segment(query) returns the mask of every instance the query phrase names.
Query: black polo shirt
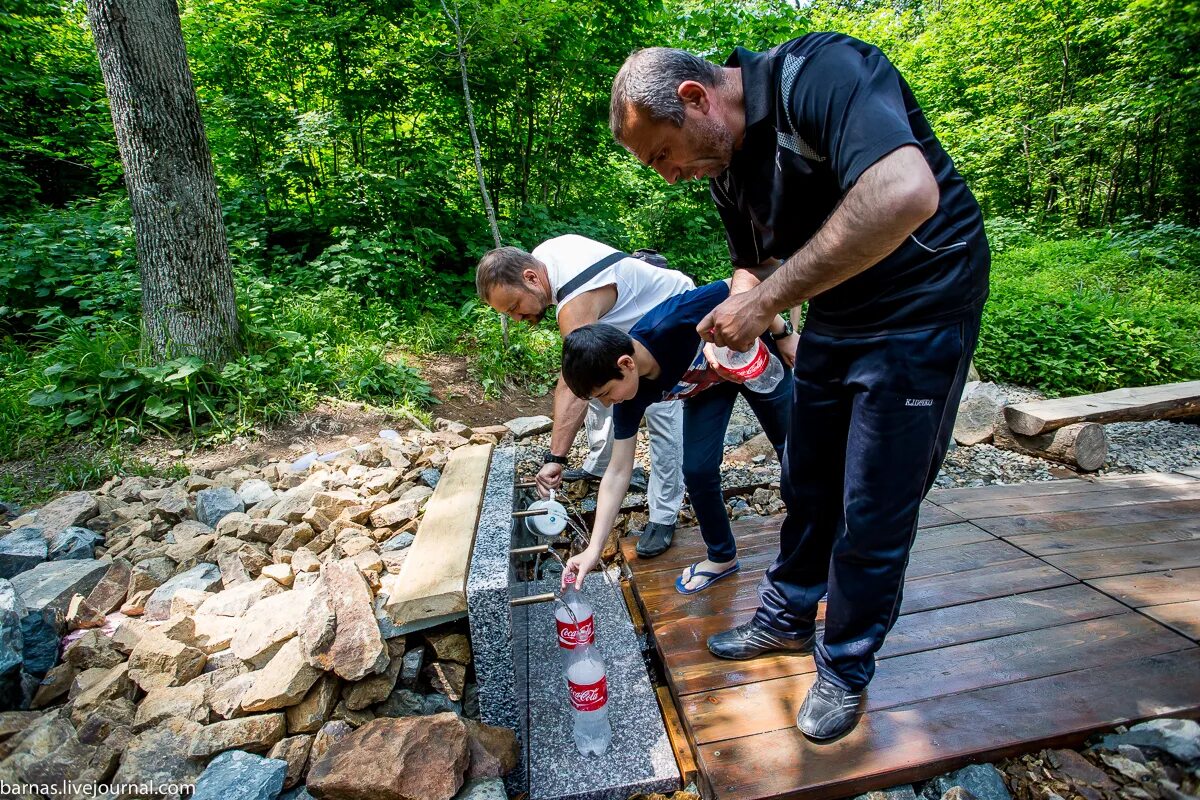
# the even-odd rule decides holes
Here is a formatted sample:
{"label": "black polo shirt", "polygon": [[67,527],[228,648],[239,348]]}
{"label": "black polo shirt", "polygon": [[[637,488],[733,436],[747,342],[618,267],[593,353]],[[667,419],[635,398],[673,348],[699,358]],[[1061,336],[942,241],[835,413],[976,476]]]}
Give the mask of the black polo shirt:
{"label": "black polo shirt", "polygon": [[724,224],[734,266],[756,267],[770,257],[786,260],[814,235],[862,173],[884,156],[905,145],[920,146],[940,188],[939,210],[896,250],[878,264],[811,299],[805,326],[818,331],[848,335],[924,327],[958,318],[983,300],[987,293],[989,254],[978,204],[934,134],[903,78],[878,48],[846,35],[816,32],[785,43],[761,54],[738,47],[725,64],[741,68],[747,124],[744,138],[728,169],[709,184]]}

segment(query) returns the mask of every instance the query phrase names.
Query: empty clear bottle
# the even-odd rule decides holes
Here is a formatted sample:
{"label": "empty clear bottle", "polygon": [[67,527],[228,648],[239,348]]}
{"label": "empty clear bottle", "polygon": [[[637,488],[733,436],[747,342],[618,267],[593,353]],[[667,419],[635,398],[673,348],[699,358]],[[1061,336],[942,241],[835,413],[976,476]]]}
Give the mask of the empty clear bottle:
{"label": "empty clear bottle", "polygon": [[755,339],[755,345],[745,351],[736,351],[726,347],[716,347],[715,355],[717,362],[728,371],[736,375],[747,388],[757,393],[764,394],[772,392],[784,377],[784,369],[782,363],[767,347],[763,339]]}
{"label": "empty clear bottle", "polygon": [[601,655],[593,643],[577,643],[566,655],[566,676],[574,720],[573,733],[578,752],[586,756],[598,756],[604,754],[611,743],[612,732],[607,709],[608,692],[605,664]]}

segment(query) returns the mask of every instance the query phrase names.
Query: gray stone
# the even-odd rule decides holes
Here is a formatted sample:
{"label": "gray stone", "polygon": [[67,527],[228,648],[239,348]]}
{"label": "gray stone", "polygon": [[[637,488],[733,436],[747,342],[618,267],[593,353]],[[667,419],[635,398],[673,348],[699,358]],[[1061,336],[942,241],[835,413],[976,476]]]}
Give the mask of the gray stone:
{"label": "gray stone", "polygon": [[421,471],[419,477],[423,483],[431,488],[436,488],[441,476],[440,470],[432,468],[426,468]]}
{"label": "gray stone", "polygon": [[205,592],[219,592],[222,586],[220,569],[212,563],[201,563],[190,569],[171,578],[154,590],[146,602],[144,615],[147,620],[166,620],[170,615],[171,600],[180,589],[192,589]]}
{"label": "gray stone", "polygon": [[87,528],[71,526],[65,529],[55,536],[49,547],[49,560],[77,560],[94,559],[94,547],[104,542],[104,537]]}
{"label": "gray stone", "polygon": [[402,550],[410,547],[415,539],[415,535],[410,532],[402,532],[390,538],[381,545],[380,550],[385,552]]}
{"label": "gray stone", "polygon": [[423,714],[424,702],[424,697],[419,693],[410,689],[402,688],[393,691],[385,701],[374,707],[374,711],[377,717],[394,717],[417,716]]}
{"label": "gray stone", "polygon": [[198,492],[196,496],[196,514],[199,521],[215,529],[218,522],[225,516],[231,513],[244,511],[244,503],[232,489],[222,487],[213,489],[205,489]]}
{"label": "gray stone", "polygon": [[400,678],[400,685],[411,689],[417,685],[424,663],[425,650],[424,646],[418,646],[404,653],[403,662]]}
{"label": "gray stone", "polygon": [[1151,747],[1167,753],[1180,762],[1189,766],[1200,763],[1200,724],[1193,720],[1177,719],[1158,719],[1135,725],[1125,733],[1107,735],[1095,749],[1111,750],[1115,751],[1122,745],[1131,745],[1139,747]]}
{"label": "gray stone", "polygon": [[279,800],[314,800],[313,796],[308,792],[306,787],[302,786],[299,786],[286,792],[280,796]]}
{"label": "gray stone", "polygon": [[63,616],[53,607],[39,609],[28,609],[20,621],[23,648],[22,652],[25,671],[39,678],[43,676],[57,663],[60,639],[63,632]]}
{"label": "gray stone", "polygon": [[426,716],[439,713],[450,712],[461,715],[462,711],[462,702],[454,701],[445,695],[437,692],[424,696],[422,706],[422,715]]}
{"label": "gray stone", "polygon": [[517,439],[550,431],[553,425],[552,418],[543,415],[516,418],[503,423]]}
{"label": "gray stone", "polygon": [[287,771],[287,762],[278,759],[268,758],[237,750],[223,752],[213,758],[196,783],[195,790],[191,796],[192,800],[275,800],[282,790]]}
{"label": "gray stone", "polygon": [[972,764],[959,770],[939,776],[929,781],[922,790],[921,796],[927,800],[940,800],[945,793],[955,787],[962,787],[980,800],[1012,800],[1001,774],[992,764]]}
{"label": "gray stone", "polygon": [[174,717],[170,717],[159,726],[148,729],[132,739],[124,752],[120,766],[111,780],[113,784],[144,783],[148,784],[187,783],[194,782],[204,770],[204,759],[189,755],[189,743],[202,729],[201,725],[190,720]]}
{"label": "gray stone", "polygon": [[983,382],[969,382],[964,388],[957,413],[953,434],[954,441],[961,445],[968,446],[989,442],[993,436],[996,416],[1007,403],[1007,398],[1003,391],[995,384]]}
{"label": "gray stone", "polygon": [[74,594],[88,595],[108,571],[109,563],[91,560],[83,561],[67,561],[45,562],[16,576],[11,582],[27,609],[34,610],[52,608],[64,616]]}
{"label": "gray stone", "polygon": [[452,800],[508,800],[508,796],[504,787],[503,781],[497,778],[482,778],[468,781]]}
{"label": "gray stone", "polygon": [[23,657],[23,636],[20,623],[24,609],[9,580],[0,579],[0,712],[17,708],[21,703],[21,683],[20,676]]}
{"label": "gray stone", "polygon": [[37,512],[37,527],[41,528],[43,536],[49,541],[66,528],[82,525],[100,511],[97,500],[87,492],[75,492],[59,498],[49,503]]}
{"label": "gray stone", "polygon": [[275,498],[275,492],[267,481],[260,479],[249,479],[241,484],[237,493],[244,506],[248,508],[255,505]]}
{"label": "gray stone", "polygon": [[916,800],[916,795],[912,786],[907,784],[888,789],[869,792],[858,796],[853,800]]}
{"label": "gray stone", "polygon": [[8,579],[28,570],[47,560],[49,552],[49,546],[39,527],[21,527],[0,538],[0,578]]}

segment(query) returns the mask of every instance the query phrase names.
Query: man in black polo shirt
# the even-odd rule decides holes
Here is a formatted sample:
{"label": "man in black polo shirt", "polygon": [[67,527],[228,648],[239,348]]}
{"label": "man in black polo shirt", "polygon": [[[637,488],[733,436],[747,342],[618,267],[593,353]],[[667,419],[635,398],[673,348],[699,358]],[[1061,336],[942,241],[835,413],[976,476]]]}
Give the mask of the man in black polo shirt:
{"label": "man in black polo shirt", "polygon": [[[735,293],[697,325],[702,336],[717,344],[746,349],[776,312],[809,303],[795,367],[794,400],[782,482],[789,511],[781,529],[781,554],[764,576],[755,618],[708,640],[709,650],[724,658],[749,658],[768,651],[814,649],[818,675],[796,718],[801,731],[818,741],[839,736],[854,726],[879,648],[900,611],[903,578],[922,502],[944,459],[987,292],[989,257],[979,206],[937,140],[903,78],[877,48],[842,34],[814,33],[757,54],[738,47],[722,68],[678,49],[652,48],[631,54],[613,83],[610,125],[618,141],[669,182],[706,176],[724,224],[734,268]],[[829,594],[822,637],[814,629],[818,601]]]}

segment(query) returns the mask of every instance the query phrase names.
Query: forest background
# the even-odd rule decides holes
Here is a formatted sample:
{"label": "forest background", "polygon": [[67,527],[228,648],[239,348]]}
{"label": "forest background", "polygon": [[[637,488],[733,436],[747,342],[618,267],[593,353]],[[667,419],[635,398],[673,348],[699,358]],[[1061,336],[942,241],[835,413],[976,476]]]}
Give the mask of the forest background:
{"label": "forest background", "polygon": [[[702,283],[730,272],[722,230],[703,182],[669,186],[612,142],[606,125],[611,77],[632,48],[654,45],[682,46],[720,63],[736,45],[760,50],[812,30],[839,30],[879,45],[904,73],[937,133],[983,205],[994,258],[992,292],[976,362],[985,377],[1063,394],[1200,378],[1200,6],[1191,0],[818,0],[793,4],[779,0],[464,0],[182,0],[182,29],[214,162],[233,266],[244,354],[219,366],[185,355],[154,364],[141,349],[140,292],[132,224],[110,114],[83,1],[3,0],[0,18],[0,461],[43,457],[67,436],[105,444],[105,461],[63,467],[53,488],[74,488],[122,468],[121,447],[152,431],[171,432],[194,444],[220,442],[310,407],[324,395],[427,410],[431,391],[404,356],[445,353],[468,356],[473,377],[490,397],[515,384],[536,395],[553,386],[559,349],[552,323],[511,329],[506,346],[498,317],[473,299],[473,264],[491,244],[469,135],[453,18],[461,23],[484,174],[505,243],[531,248],[547,237],[573,231],[623,248],[654,247]],[[0,499],[28,496],[28,488],[0,480]]]}

